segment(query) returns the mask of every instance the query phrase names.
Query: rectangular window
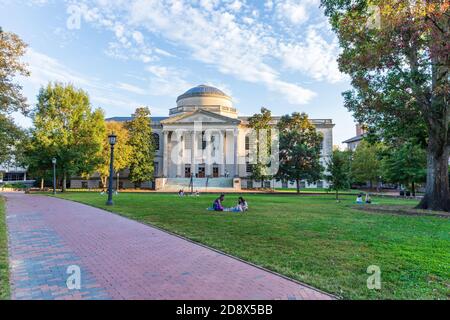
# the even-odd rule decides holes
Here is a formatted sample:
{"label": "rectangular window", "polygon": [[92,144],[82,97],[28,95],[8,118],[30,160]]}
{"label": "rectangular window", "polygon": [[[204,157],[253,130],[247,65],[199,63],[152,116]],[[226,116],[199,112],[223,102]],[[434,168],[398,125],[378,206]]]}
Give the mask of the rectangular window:
{"label": "rectangular window", "polygon": [[154,162],[154,176],[158,176],[159,174],[159,162]]}
{"label": "rectangular window", "polygon": [[190,178],[191,176],[191,167],[190,165],[186,165],[185,168],[185,178]]}
{"label": "rectangular window", "polygon": [[253,169],[252,163],[251,165],[248,161],[246,164],[246,171],[247,173],[251,173],[252,171],[252,167]]}
{"label": "rectangular window", "polygon": [[250,138],[251,137],[247,136],[245,138],[245,150],[248,151],[250,150]]}
{"label": "rectangular window", "polygon": [[88,182],[84,181],[82,183],[82,189],[88,189]]}

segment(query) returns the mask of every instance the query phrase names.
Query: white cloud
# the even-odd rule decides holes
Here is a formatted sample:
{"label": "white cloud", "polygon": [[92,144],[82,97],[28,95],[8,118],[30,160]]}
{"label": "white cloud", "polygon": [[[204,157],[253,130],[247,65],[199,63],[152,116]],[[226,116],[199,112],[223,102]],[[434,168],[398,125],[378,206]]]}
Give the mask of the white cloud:
{"label": "white cloud", "polygon": [[[183,86],[188,83],[179,73],[173,72],[161,74],[170,69],[161,62],[161,57],[172,57],[171,53],[145,43],[144,34],[160,39],[187,55],[184,59],[192,59],[214,68],[222,73],[247,82],[264,85],[266,89],[279,94],[292,104],[307,104],[317,94],[294,81],[286,80],[280,69],[280,65],[286,70],[295,71],[319,81],[337,82],[341,79],[335,60],[337,51],[333,42],[327,41],[318,33],[313,34],[302,26],[310,19],[308,12],[319,5],[319,0],[267,0],[264,5],[266,10],[274,10],[286,28],[290,28],[288,24],[302,28],[290,33],[280,33],[267,21],[261,18],[258,9],[241,0],[198,0],[190,2],[181,0],[121,0],[112,2],[103,0],[91,1],[78,1],[88,14],[91,23],[114,32],[117,41],[111,43],[108,49],[109,55],[124,59],[134,58],[148,64],[153,63],[147,70],[155,77],[151,80],[153,89],[159,94],[163,92],[173,95],[169,90]],[[132,45],[130,40],[137,44]]]}
{"label": "white cloud", "polygon": [[313,8],[319,8],[320,0],[278,0],[275,6],[276,13],[278,18],[279,19],[295,26],[300,25],[306,22],[309,18]]}
{"label": "white cloud", "polygon": [[326,42],[312,27],[308,32],[304,43],[299,44],[297,43],[281,44],[280,49],[280,57],[284,68],[293,71],[299,71],[305,74],[307,74],[314,79],[320,81],[325,80],[331,83],[335,83],[344,80],[344,75],[339,72],[336,57],[339,52],[339,47],[337,42],[335,41],[331,43]]}
{"label": "white cloud", "polygon": [[[64,65],[56,59],[36,51],[32,48],[29,48],[23,60],[29,65],[29,69],[31,73],[30,77],[21,77],[19,80],[28,96],[35,96],[40,88],[47,85],[50,82],[70,83],[88,92],[92,102],[95,107],[102,107],[109,115],[120,114],[131,114],[136,107],[143,104],[140,102],[131,100],[117,92],[116,88],[142,95],[148,94],[145,90],[126,83],[121,83],[114,85],[93,77],[82,74]],[[157,109],[152,109],[154,113],[164,111]],[[34,101],[29,102],[34,104]]]}

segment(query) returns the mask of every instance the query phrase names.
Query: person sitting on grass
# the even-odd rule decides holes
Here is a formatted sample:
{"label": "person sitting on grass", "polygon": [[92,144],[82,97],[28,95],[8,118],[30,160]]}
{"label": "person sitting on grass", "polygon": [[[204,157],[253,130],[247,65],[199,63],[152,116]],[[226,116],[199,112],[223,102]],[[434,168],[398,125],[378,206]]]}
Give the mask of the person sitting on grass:
{"label": "person sitting on grass", "polygon": [[239,212],[243,212],[248,211],[248,204],[246,200],[242,197],[239,197],[238,201],[238,205],[237,208]]}
{"label": "person sitting on grass", "polygon": [[356,200],[356,203],[361,204],[363,203],[362,194],[358,194],[358,196]]}
{"label": "person sitting on grass", "polygon": [[214,201],[213,206],[213,210],[216,211],[224,211],[224,207],[223,207],[222,203],[224,200],[225,195],[223,193],[221,196]]}
{"label": "person sitting on grass", "polygon": [[371,204],[372,202],[371,198],[369,194],[370,193],[367,193],[365,199],[365,203],[367,204]]}

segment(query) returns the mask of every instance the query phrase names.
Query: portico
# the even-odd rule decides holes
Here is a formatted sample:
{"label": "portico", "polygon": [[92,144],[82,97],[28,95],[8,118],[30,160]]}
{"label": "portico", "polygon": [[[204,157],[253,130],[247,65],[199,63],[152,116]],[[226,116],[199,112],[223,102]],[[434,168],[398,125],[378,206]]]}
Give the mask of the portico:
{"label": "portico", "polygon": [[163,174],[163,178],[188,178],[192,177],[199,178],[239,177],[239,132],[240,120],[230,118],[204,110],[196,110],[196,111],[185,113],[175,118],[171,118],[161,121],[163,138],[163,163],[162,168]]}

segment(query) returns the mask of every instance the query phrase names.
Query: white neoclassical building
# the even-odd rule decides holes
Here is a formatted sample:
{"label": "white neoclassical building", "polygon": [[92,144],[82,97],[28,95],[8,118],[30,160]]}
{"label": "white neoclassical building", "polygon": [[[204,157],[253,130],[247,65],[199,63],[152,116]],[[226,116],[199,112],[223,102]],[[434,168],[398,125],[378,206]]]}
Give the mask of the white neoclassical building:
{"label": "white neoclassical building", "polygon": [[[253,140],[247,116],[239,116],[233,105],[232,98],[220,90],[211,86],[201,85],[189,90],[177,98],[177,107],[170,109],[168,117],[152,117],[152,126],[156,143],[155,168],[155,181],[153,185],[157,190],[163,190],[172,191],[182,189],[188,189],[191,185],[201,191],[219,189],[234,189],[258,187],[262,184],[250,178],[252,158],[251,153]],[[333,124],[331,119],[313,120],[314,125],[324,136],[322,155],[323,164],[331,154],[333,143]],[[279,188],[277,187],[296,188],[293,183],[272,180],[265,182],[265,187]],[[312,186],[304,182],[302,187],[327,187],[326,182],[322,181]],[[108,121],[127,121],[131,119],[126,117],[109,118]],[[280,116],[274,116],[271,123],[275,128]],[[124,178],[122,185],[127,188],[127,182]]]}

